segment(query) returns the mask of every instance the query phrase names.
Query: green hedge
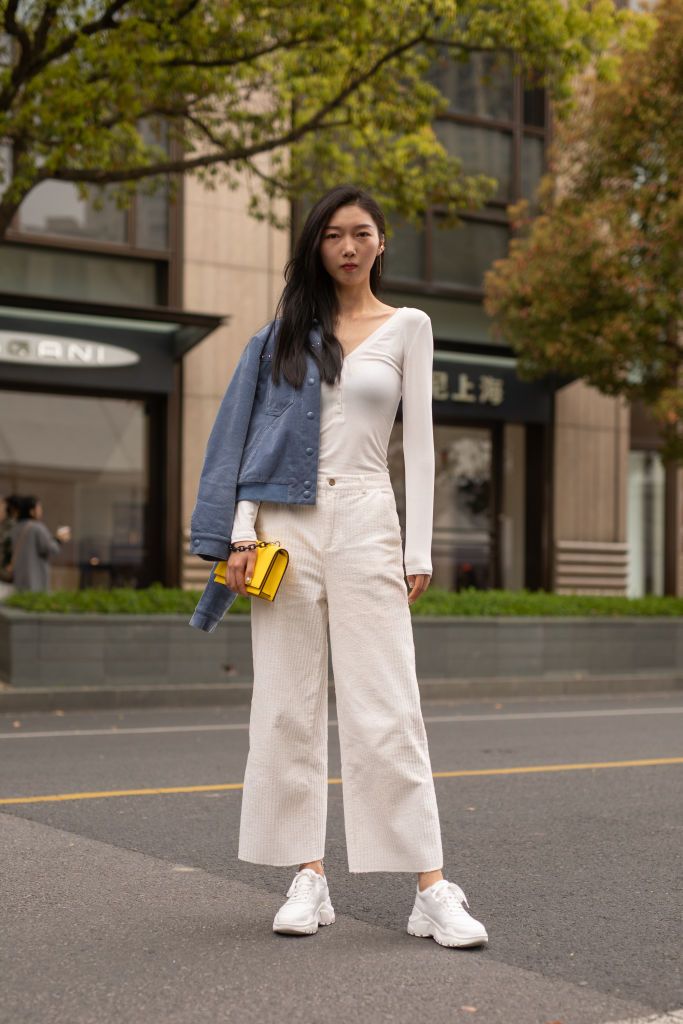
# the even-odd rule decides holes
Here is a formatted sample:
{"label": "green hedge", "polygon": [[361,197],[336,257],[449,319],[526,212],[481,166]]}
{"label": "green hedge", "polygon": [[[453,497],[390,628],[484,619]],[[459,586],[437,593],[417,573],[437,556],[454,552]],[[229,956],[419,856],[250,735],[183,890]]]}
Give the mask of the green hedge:
{"label": "green hedge", "polygon": [[[201,595],[201,591],[167,588],[156,583],[146,589],[114,588],[109,590],[99,589],[89,589],[77,591],[57,591],[49,594],[24,592],[13,594],[0,604],[25,611],[79,614],[128,614],[135,615],[174,614],[191,616]],[[238,596],[231,608],[231,613],[249,613],[251,599]]]}
{"label": "green hedge", "polygon": [[[661,597],[630,598],[556,594],[543,592],[488,590],[470,589],[455,593],[431,586],[411,608],[413,615],[438,616],[451,615],[462,616],[683,616],[683,598]],[[19,593],[5,599],[5,606],[36,612],[118,614],[177,614],[191,616],[202,592],[168,588],[156,584],[147,589],[129,589],[62,591],[49,594]],[[248,614],[252,599],[238,596],[230,610],[230,614]]]}

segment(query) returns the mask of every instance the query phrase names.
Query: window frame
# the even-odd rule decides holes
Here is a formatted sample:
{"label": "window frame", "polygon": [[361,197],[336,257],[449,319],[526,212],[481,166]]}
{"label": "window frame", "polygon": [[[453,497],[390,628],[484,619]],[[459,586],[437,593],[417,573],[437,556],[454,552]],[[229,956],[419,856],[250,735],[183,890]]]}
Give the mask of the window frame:
{"label": "window frame", "polygon": [[[138,261],[155,262],[157,266],[158,297],[156,305],[178,308],[182,305],[182,281],[184,197],[184,177],[180,175],[177,183],[176,196],[168,196],[168,227],[166,248],[154,249],[139,247],[135,244],[138,195],[126,210],[127,242],[100,241],[91,238],[21,230],[20,208],[15,214],[3,240],[6,243],[74,252],[108,255]],[[181,155],[180,143],[172,138],[169,151],[172,159]],[[13,154],[10,150],[10,173],[13,173]]]}
{"label": "window frame", "polygon": [[[506,199],[491,199],[478,211],[464,212],[459,216],[463,222],[483,223],[506,227],[510,232],[510,219],[507,213],[508,206],[522,198],[522,161],[523,139],[528,138],[540,139],[544,145],[544,171],[546,166],[546,157],[552,134],[551,107],[548,92],[544,90],[544,126],[525,125],[524,120],[524,77],[518,65],[513,71],[512,88],[513,92],[512,101],[513,119],[508,121],[471,114],[463,114],[450,111],[438,116],[436,120],[449,122],[504,133],[512,138],[510,178],[511,195]],[[389,274],[383,279],[382,283],[387,292],[409,290],[417,294],[454,297],[467,301],[482,301],[484,294],[484,289],[433,281],[433,231],[441,230],[434,223],[439,214],[444,212],[444,207],[436,205],[427,210],[423,224],[421,259],[424,273],[422,279],[400,277]],[[529,88],[536,87],[530,82]]]}

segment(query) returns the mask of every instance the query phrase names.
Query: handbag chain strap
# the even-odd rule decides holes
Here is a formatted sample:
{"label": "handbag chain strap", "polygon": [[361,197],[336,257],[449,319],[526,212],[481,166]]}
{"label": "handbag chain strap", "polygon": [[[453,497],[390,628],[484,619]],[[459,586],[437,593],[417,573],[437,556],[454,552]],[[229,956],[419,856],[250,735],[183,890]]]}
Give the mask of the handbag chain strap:
{"label": "handbag chain strap", "polygon": [[281,541],[257,541],[259,542],[254,542],[244,545],[230,545],[230,551],[238,551],[253,550],[258,547],[263,547],[271,545],[279,546]]}

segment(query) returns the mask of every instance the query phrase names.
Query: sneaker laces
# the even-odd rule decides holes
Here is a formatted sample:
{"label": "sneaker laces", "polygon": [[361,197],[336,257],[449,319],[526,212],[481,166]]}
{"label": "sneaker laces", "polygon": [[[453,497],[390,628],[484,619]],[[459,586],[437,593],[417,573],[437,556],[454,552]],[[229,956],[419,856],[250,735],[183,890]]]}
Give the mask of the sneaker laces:
{"label": "sneaker laces", "polygon": [[456,883],[444,880],[442,885],[441,879],[433,891],[436,899],[443,903],[450,909],[456,911],[461,911],[465,905],[469,909],[469,904],[464,892]]}
{"label": "sneaker laces", "polygon": [[305,869],[296,874],[286,894],[290,898],[290,902],[305,902],[309,897],[311,890],[314,885],[314,879],[311,874],[307,873]]}

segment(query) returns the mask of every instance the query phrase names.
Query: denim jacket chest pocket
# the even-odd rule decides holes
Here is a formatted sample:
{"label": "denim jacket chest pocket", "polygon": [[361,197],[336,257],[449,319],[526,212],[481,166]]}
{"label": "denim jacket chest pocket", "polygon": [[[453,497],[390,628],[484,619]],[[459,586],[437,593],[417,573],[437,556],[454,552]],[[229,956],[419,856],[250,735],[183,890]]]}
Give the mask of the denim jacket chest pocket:
{"label": "denim jacket chest pocket", "polygon": [[265,413],[269,416],[276,417],[280,415],[294,403],[294,394],[291,386],[281,373],[279,384],[275,384],[272,378],[272,356],[270,352],[262,354],[261,365],[267,364],[266,394],[265,401]]}
{"label": "denim jacket chest pocket", "polygon": [[263,444],[265,437],[274,438],[273,444],[277,448],[281,434],[282,414],[293,405],[295,398],[292,390],[283,378],[278,386],[274,385],[272,379],[272,367],[270,353],[263,353],[260,358],[260,366],[255,398],[241,460],[238,483],[262,478],[264,469],[264,451]]}

